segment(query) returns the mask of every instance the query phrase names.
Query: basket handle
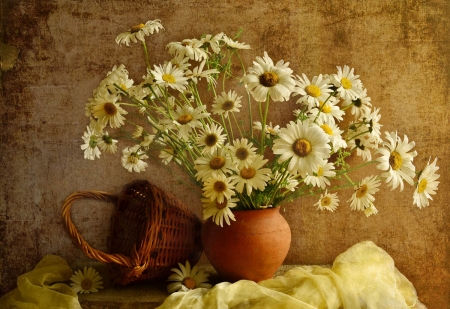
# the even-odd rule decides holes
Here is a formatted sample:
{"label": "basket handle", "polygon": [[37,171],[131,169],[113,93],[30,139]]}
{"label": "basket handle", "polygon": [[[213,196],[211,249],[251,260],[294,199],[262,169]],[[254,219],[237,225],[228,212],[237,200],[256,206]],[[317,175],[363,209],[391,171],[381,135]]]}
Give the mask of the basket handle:
{"label": "basket handle", "polygon": [[113,263],[130,268],[135,268],[135,265],[132,264],[130,258],[121,254],[108,254],[102,251],[96,249],[90,246],[78,232],[71,219],[71,215],[70,210],[73,203],[77,200],[85,198],[91,198],[103,201],[111,202],[116,200],[116,197],[108,193],[101,191],[77,191],[68,196],[65,201],[62,208],[62,215],[70,236],[88,257],[92,258],[104,263]]}

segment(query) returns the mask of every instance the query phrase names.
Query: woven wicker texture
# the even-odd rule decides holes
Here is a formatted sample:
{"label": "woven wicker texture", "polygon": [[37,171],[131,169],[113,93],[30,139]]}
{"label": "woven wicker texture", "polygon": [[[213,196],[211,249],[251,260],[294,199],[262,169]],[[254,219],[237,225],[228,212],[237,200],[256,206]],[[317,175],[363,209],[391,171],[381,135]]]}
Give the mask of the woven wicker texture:
{"label": "woven wicker texture", "polygon": [[[187,260],[193,265],[197,263],[200,258],[202,251],[200,234],[202,225],[201,221],[182,203],[154,185],[145,180],[137,180],[125,186],[121,194],[117,196],[101,191],[78,191],[71,194],[65,201],[63,205],[62,213],[68,232],[74,241],[88,257],[92,258],[107,264],[113,282],[118,285],[126,285],[132,282],[147,280],[156,281],[161,279],[165,280],[170,273],[170,269]],[[116,208],[112,220],[108,248],[109,254],[91,247],[78,232],[71,219],[71,207],[74,201],[89,198],[114,203]]]}

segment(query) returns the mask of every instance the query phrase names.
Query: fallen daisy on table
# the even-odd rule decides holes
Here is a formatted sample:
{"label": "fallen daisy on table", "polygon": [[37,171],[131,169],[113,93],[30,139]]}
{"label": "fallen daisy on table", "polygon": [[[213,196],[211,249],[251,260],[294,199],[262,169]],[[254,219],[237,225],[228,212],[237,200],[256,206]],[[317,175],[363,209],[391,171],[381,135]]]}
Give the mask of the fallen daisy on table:
{"label": "fallen daisy on table", "polygon": [[167,288],[168,293],[171,293],[179,291],[185,291],[192,290],[198,288],[210,288],[213,286],[211,284],[207,283],[209,274],[205,273],[203,270],[199,270],[196,265],[191,269],[190,261],[186,261],[186,265],[178,263],[180,269],[174,268],[171,269],[174,273],[168,277],[167,281],[175,281],[169,284]]}
{"label": "fallen daisy on table", "polygon": [[98,289],[103,289],[102,282],[102,278],[96,270],[90,267],[84,267],[83,272],[80,270],[75,271],[74,275],[72,275],[70,279],[72,282],[70,285],[73,291],[77,293],[83,293],[98,292]]}

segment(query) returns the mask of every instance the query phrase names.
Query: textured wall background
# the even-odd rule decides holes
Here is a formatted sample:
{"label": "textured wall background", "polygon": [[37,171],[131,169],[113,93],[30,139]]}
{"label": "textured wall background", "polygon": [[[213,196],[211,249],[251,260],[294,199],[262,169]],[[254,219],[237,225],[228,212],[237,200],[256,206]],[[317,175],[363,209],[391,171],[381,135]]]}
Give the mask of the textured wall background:
{"label": "textured wall background", "polygon": [[[188,203],[200,215],[198,197],[183,186],[161,167],[152,164],[145,175],[131,174],[121,167],[118,157],[105,156],[93,162],[85,160],[80,149],[81,137],[88,122],[84,114],[84,105],[98,83],[115,64],[125,63],[135,81],[140,79],[143,72],[142,51],[138,48],[119,47],[114,42],[115,36],[132,25],[152,19],[161,19],[166,30],[150,39],[156,44],[150,48],[156,64],[165,60],[164,46],[169,42],[222,31],[231,35],[240,27],[245,28],[242,40],[251,45],[253,50],[245,54],[246,65],[266,50],[274,60],[284,59],[297,74],[304,73],[311,77],[320,73],[334,73],[336,65],[350,65],[360,75],[375,106],[381,107],[383,130],[396,130],[414,140],[419,153],[414,162],[418,168],[423,167],[430,156],[437,156],[441,174],[439,192],[429,208],[420,210],[412,205],[413,188],[407,187],[402,193],[385,190],[376,195],[379,215],[367,218],[360,213],[352,212],[345,202],[351,194],[341,195],[341,204],[336,214],[316,212],[313,199],[302,199],[287,206],[285,216],[292,227],[293,241],[286,263],[322,264],[332,262],[336,256],[355,243],[368,239],[385,249],[394,259],[399,270],[413,282],[422,301],[430,308],[450,308],[449,197],[449,124],[448,101],[450,81],[449,2],[445,0],[423,1],[416,0],[314,1],[284,0],[271,2],[258,0],[194,1],[115,0],[1,0],[2,73],[1,77],[0,140],[0,290],[2,294],[14,287],[17,276],[31,269],[45,254],[58,254],[72,263],[86,259],[65,233],[61,218],[61,204],[72,191],[94,189],[117,192],[129,181],[145,176]],[[74,220],[82,233],[93,246],[104,250],[111,209],[99,202],[74,205]],[[271,120],[275,122],[290,113],[287,105],[281,105]]]}

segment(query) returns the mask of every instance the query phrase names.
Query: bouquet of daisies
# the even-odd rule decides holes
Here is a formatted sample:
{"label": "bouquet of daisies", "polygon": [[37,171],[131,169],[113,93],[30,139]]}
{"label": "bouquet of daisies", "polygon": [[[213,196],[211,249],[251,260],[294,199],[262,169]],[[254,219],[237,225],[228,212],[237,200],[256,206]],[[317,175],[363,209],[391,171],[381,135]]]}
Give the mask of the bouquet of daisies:
{"label": "bouquet of daisies", "polygon": [[[147,50],[146,37],[163,29],[160,19],[134,26],[117,36],[116,41],[119,45],[137,43],[142,45],[146,60],[145,72],[140,83],[134,82],[123,64],[114,67],[96,89],[86,105],[86,116],[90,118],[81,148],[86,159],[93,160],[100,157],[101,153],[114,153],[118,151],[119,140],[123,140],[121,151],[121,162],[125,169],[139,173],[146,170],[149,159],[154,159],[166,165],[177,164],[200,190],[202,199],[204,219],[211,218],[219,225],[235,220],[232,210],[248,210],[279,206],[304,195],[317,195],[317,209],[334,211],[339,203],[338,190],[349,188],[354,191],[349,201],[351,209],[364,212],[368,216],[377,213],[374,196],[383,181],[392,189],[404,190],[404,182],[414,187],[413,201],[419,208],[427,206],[438,185],[436,159],[432,160],[419,172],[412,163],[417,153],[414,149],[415,143],[395,132],[380,133],[380,109],[372,106],[371,99],[354,69],[338,66],[336,72],[308,78],[305,74],[296,75],[287,62],[280,60],[276,64],[266,52],[246,68],[239,53],[251,49],[249,45],[237,41],[239,34],[232,38],[222,33],[169,43],[166,47],[171,59],[162,64],[151,64]],[[273,124],[267,121],[272,102],[296,102],[289,123]],[[376,164],[379,174],[355,180],[348,173],[370,164]],[[348,158],[352,156],[359,156],[362,163],[350,167]]]}

